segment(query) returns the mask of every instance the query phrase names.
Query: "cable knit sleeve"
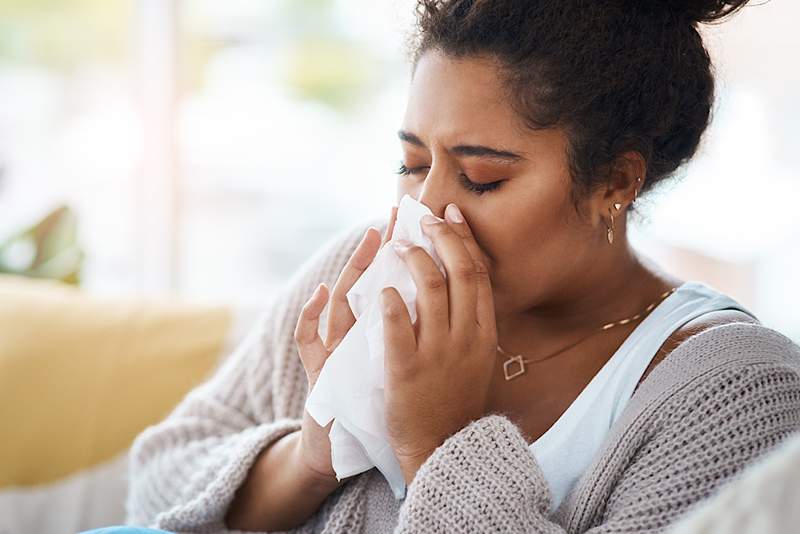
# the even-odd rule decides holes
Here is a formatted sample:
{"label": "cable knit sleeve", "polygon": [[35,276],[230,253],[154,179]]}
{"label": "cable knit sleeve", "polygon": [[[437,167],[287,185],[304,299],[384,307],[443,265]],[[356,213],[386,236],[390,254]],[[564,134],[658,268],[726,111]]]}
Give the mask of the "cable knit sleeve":
{"label": "cable knit sleeve", "polygon": [[[713,353],[703,345],[702,332],[661,364],[641,386],[649,390],[631,399],[631,405],[646,399],[647,406],[630,406],[627,420],[617,421],[609,441],[618,445],[604,450],[578,485],[581,489],[568,495],[569,502],[550,515],[548,484],[519,428],[503,415],[491,414],[470,423],[439,446],[418,471],[401,506],[396,534],[417,532],[598,533],[662,532],[693,506],[800,427],[800,349],[786,350],[786,346],[765,341],[728,359],[723,349]],[[703,354],[704,361],[693,361],[693,354]],[[667,389],[655,389],[667,381],[673,385]],[[724,336],[714,336],[717,344]]]}
{"label": "cable knit sleeve", "polygon": [[[294,327],[302,307],[318,284],[324,281],[331,287],[368,226],[360,225],[349,229],[333,239],[302,265],[297,273],[272,300],[261,320],[240,345],[223,363],[210,379],[190,392],[164,421],[148,428],[137,437],[130,451],[129,470],[129,492],[126,505],[129,524],[142,525],[178,532],[203,532],[226,531],[224,518],[236,491],[245,480],[254,460],[265,447],[285,435],[299,429],[307,390],[306,378],[293,341]],[[316,516],[298,531],[311,531],[315,529]]]}

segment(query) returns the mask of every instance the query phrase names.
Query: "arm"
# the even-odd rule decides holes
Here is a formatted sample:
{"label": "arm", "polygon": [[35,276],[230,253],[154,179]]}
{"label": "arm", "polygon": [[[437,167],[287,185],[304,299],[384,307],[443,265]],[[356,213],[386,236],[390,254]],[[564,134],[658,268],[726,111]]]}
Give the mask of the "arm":
{"label": "arm", "polygon": [[[225,519],[230,511],[234,522],[248,523],[252,517],[248,510],[281,511],[284,515],[271,518],[275,525],[303,524],[304,531],[314,530],[316,521],[311,515],[331,489],[331,485],[317,484],[305,468],[291,461],[297,432],[300,428],[307,388],[306,376],[293,344],[292,332],[304,303],[319,282],[333,283],[362,235],[363,227],[344,232],[307,261],[271,303],[264,318],[207,382],[192,390],[164,421],[147,429],[137,437],[131,449],[129,469],[128,522],[176,531],[194,531],[227,530]],[[240,487],[236,507],[230,509]]]}
{"label": "arm", "polygon": [[[520,430],[503,415],[490,415],[474,421],[446,440],[422,465],[409,488],[401,510],[396,533],[437,531],[458,532],[495,531],[526,533],[538,532],[660,532],[749,463],[800,427],[800,377],[796,366],[774,362],[759,364],[734,362],[718,367],[657,403],[651,402],[614,443],[579,482],[580,490],[569,497],[564,515],[557,523],[549,514],[549,493],[546,481]],[[799,352],[792,352],[796,363]]]}
{"label": "arm", "polygon": [[342,484],[335,480],[307,469],[299,456],[300,431],[296,431],[285,436],[262,451],[251,469],[245,482],[237,492],[226,517],[226,522],[229,528],[241,530],[288,530],[301,525],[313,515],[327,497]]}
{"label": "arm", "polygon": [[164,421],[147,429],[137,437],[131,449],[129,469],[130,480],[127,507],[129,523],[176,531],[226,528],[223,519],[238,487],[242,485],[260,452],[265,448],[301,428],[299,420],[273,417],[271,392],[261,397],[265,413],[256,414],[248,397],[248,383],[255,374],[267,380],[259,389],[268,389],[273,367],[272,358],[260,356],[264,351],[264,332],[259,329],[252,332],[209,381],[190,392]]}

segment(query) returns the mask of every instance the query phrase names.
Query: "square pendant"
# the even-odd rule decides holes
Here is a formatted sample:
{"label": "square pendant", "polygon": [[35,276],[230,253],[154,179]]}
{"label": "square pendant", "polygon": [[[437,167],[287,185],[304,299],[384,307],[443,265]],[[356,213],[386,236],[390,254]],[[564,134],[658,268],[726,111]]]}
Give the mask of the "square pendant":
{"label": "square pendant", "polygon": [[[507,381],[512,379],[524,373],[525,371],[525,367],[522,355],[517,355],[510,358],[504,362],[503,366],[505,378]],[[515,363],[518,368],[514,371],[513,371]]]}

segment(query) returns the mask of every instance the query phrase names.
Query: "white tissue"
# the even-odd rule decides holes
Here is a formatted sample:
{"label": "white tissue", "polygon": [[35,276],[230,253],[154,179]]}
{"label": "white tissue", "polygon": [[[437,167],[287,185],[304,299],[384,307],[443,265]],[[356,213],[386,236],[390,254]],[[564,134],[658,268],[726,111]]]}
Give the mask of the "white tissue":
{"label": "white tissue", "polygon": [[[392,286],[397,289],[406,305],[412,321],[416,321],[416,286],[404,261],[398,257],[391,245],[387,244],[380,249],[373,261],[348,292],[347,299],[356,319],[355,323],[326,361],[305,405],[310,415],[322,426],[334,420],[329,435],[331,442],[332,466],[339,480],[360,473],[376,466],[387,480],[396,498],[401,499],[405,494],[405,481],[395,454],[389,443],[384,411],[384,348],[383,327],[379,296],[382,289]],[[436,254],[432,243],[421,230],[420,220],[423,215],[432,213],[429,208],[407,194],[400,201],[391,242],[402,238],[424,248],[433,259],[440,271],[446,276],[442,262]]]}

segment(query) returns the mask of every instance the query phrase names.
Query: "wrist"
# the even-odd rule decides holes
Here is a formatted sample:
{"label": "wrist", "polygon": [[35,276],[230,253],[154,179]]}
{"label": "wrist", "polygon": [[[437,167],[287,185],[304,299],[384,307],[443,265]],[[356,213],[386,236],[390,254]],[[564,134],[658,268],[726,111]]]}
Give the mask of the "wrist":
{"label": "wrist", "polygon": [[334,491],[346,481],[344,479],[340,481],[336,478],[335,474],[322,472],[311,465],[307,461],[304,453],[302,439],[302,432],[298,431],[294,437],[292,447],[292,452],[291,456],[292,462],[297,468],[299,479],[304,487],[315,493],[323,495],[328,495]]}

